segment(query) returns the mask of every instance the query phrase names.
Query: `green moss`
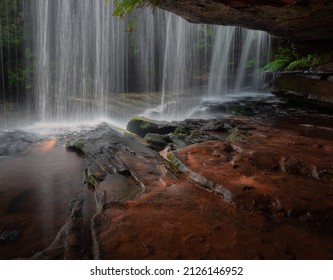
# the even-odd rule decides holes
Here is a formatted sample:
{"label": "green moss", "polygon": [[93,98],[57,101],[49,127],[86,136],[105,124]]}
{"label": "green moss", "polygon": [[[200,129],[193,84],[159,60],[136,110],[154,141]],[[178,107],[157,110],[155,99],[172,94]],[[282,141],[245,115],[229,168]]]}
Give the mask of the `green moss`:
{"label": "green moss", "polygon": [[87,184],[92,187],[96,188],[98,185],[100,181],[98,177],[94,175],[89,175],[88,169],[85,169],[83,173],[83,182]]}
{"label": "green moss", "polygon": [[79,140],[70,140],[66,143],[65,147],[66,149],[75,151],[83,153],[83,149],[82,151],[84,144]]}
{"label": "green moss", "polygon": [[229,133],[228,137],[226,139],[227,141],[232,142],[236,142],[238,139],[239,134],[239,130],[236,128],[234,128],[230,130]]}
{"label": "green moss", "polygon": [[191,135],[191,131],[183,126],[182,125],[178,125],[173,134],[177,135],[178,136],[186,136]]}
{"label": "green moss", "polygon": [[240,105],[236,106],[235,106],[231,108],[231,111],[234,113],[245,114],[247,110],[248,109],[244,106]]}

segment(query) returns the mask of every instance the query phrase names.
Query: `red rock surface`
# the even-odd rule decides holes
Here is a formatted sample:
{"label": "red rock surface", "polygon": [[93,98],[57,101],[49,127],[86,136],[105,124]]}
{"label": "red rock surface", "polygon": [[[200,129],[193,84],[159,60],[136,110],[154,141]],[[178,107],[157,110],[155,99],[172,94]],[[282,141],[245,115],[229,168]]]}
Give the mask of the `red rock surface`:
{"label": "red rock surface", "polygon": [[255,129],[246,132],[238,130],[231,149],[228,142],[223,140],[195,144],[175,151],[173,155],[191,170],[210,181],[221,185],[232,192],[233,196],[231,203],[226,203],[221,196],[203,189],[188,180],[187,174],[168,172],[163,176],[154,178],[150,174],[149,190],[139,198],[125,202],[114,203],[97,214],[94,219],[94,227],[98,256],[103,259],[332,259],[333,255],[333,182],[333,161],[331,157],[333,150],[333,141],[300,136],[293,132],[270,127],[247,119],[246,123]]}

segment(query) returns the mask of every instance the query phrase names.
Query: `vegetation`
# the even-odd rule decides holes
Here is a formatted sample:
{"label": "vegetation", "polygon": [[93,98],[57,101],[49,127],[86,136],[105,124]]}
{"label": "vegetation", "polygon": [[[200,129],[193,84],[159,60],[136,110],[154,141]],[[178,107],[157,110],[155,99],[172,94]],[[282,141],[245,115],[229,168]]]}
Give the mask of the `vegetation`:
{"label": "vegetation", "polygon": [[3,85],[0,90],[5,92],[8,98],[14,100],[21,100],[25,97],[20,93],[33,90],[34,59],[34,55],[30,48],[25,48],[24,45],[25,40],[24,25],[24,17],[23,0],[0,0],[0,79]]}
{"label": "vegetation", "polygon": [[229,130],[229,134],[227,138],[226,139],[227,141],[232,142],[237,142],[241,136],[245,136],[248,135],[247,131],[242,130],[236,127],[234,128],[233,128]]}
{"label": "vegetation", "polygon": [[[122,18],[127,14],[132,14],[136,8],[143,8],[147,6],[151,6],[154,10],[155,5],[156,7],[157,0],[115,0],[114,3],[114,9],[113,14],[114,16],[118,16]],[[136,16],[132,16],[125,30],[127,32],[132,32],[135,26],[137,18]]]}
{"label": "vegetation", "polygon": [[66,143],[65,147],[66,149],[81,153],[83,153],[83,149],[82,151],[84,144],[79,140],[70,140]]}
{"label": "vegetation", "polygon": [[278,48],[275,55],[273,60],[263,67],[263,71],[271,70],[272,71],[302,71],[313,70],[320,65],[330,62],[330,56],[320,53],[306,53],[296,50],[295,45],[289,42],[289,45],[282,48]]}
{"label": "vegetation", "polygon": [[91,187],[96,188],[98,185],[100,181],[95,175],[90,175],[88,171],[88,169],[85,169],[83,173],[84,180],[83,178],[84,183],[87,183],[89,187]]}
{"label": "vegetation", "polygon": [[115,8],[113,14],[113,15],[122,17],[133,12],[135,8],[142,8],[146,6],[151,6],[154,8],[157,2],[157,0],[115,0],[114,2]]}
{"label": "vegetation", "polygon": [[214,30],[212,26],[203,26],[205,27],[200,27],[200,37],[196,43],[194,43],[193,47],[198,50],[205,51],[207,55],[211,49],[213,48],[213,43],[214,35],[215,35]]}
{"label": "vegetation", "polygon": [[318,56],[310,54],[297,60],[291,62],[286,68],[287,71],[300,70],[309,70],[313,69],[321,64],[321,60]]}
{"label": "vegetation", "polygon": [[178,125],[175,130],[173,134],[177,135],[179,137],[184,137],[190,135],[191,135],[191,131],[183,126],[184,125]]}
{"label": "vegetation", "polygon": [[170,152],[167,154],[167,158],[169,161],[169,166],[174,173],[178,173],[180,172],[179,169],[179,163],[177,159],[172,152]]}

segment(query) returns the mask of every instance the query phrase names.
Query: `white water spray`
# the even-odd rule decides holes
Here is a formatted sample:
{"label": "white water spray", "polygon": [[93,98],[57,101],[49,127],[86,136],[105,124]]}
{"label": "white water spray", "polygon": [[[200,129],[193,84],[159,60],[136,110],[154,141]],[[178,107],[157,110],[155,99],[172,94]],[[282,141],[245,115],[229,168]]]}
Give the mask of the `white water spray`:
{"label": "white water spray", "polygon": [[[128,107],[139,105],[146,108],[158,105],[154,99],[156,92],[162,93],[160,107],[168,119],[180,119],[191,111],[196,101],[208,96],[219,96],[226,93],[242,91],[245,86],[257,91],[262,82],[256,75],[263,61],[268,59],[269,37],[266,33],[233,27],[198,25],[192,24],[173,14],[156,9],[154,13],[149,9],[144,9],[138,14],[134,32],[125,33],[128,22],[112,16],[114,3],[107,3],[102,0],[34,0],[30,4],[34,33],[33,48],[37,58],[35,69],[35,101],[38,118],[43,121],[76,121],[106,117],[118,120],[132,117],[126,113]],[[141,101],[133,100],[133,92],[144,94],[150,99],[143,106]],[[124,107],[119,106],[114,100],[121,100]],[[167,106],[170,102],[176,105]]]}

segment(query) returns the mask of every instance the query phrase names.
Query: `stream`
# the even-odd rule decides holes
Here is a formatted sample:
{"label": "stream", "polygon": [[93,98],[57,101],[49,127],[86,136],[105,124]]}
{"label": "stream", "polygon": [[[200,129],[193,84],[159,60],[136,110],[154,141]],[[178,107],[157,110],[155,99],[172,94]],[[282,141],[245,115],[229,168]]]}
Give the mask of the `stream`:
{"label": "stream", "polygon": [[80,197],[84,197],[83,215],[88,219],[94,214],[93,204],[93,194],[82,184],[82,173],[84,169],[84,161],[75,153],[67,152],[63,145],[55,139],[50,139],[37,144],[22,155],[5,157],[0,160],[0,252],[0,259],[29,258],[35,253],[44,249],[51,243],[69,215],[74,201]]}

